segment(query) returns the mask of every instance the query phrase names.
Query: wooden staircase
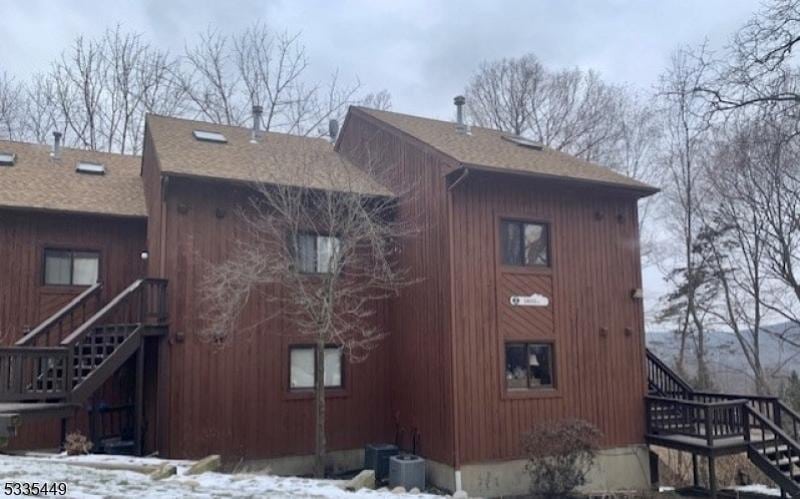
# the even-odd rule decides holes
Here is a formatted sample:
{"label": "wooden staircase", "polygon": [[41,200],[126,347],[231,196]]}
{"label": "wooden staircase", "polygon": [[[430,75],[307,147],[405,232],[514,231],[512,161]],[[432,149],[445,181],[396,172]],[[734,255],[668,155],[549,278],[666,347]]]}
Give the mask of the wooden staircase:
{"label": "wooden staircase", "polygon": [[716,479],[714,475],[714,459],[718,456],[743,453],[781,489],[783,494],[800,498],[800,416],[776,397],[703,392],[695,390],[651,352],[647,351],[648,384],[650,395],[646,396],[647,442],[692,453],[696,486],[697,484],[697,455],[708,457],[712,497],[716,495]]}
{"label": "wooden staircase", "polygon": [[[101,283],[93,285],[11,346],[0,348],[0,437],[12,437],[23,420],[35,418],[64,418],[72,414],[115,372],[138,351],[143,360],[143,338],[148,335],[163,333],[166,329],[167,312],[166,291],[167,281],[160,279],[139,279],[106,303],[100,304]],[[141,372],[143,365],[141,359],[137,366],[137,412],[141,412]]]}

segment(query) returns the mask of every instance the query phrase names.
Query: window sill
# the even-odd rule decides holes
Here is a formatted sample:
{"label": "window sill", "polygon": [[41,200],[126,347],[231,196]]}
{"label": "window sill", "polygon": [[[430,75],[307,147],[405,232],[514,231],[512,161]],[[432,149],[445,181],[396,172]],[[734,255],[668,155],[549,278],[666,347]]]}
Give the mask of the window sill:
{"label": "window sill", "polygon": [[[315,391],[311,389],[302,389],[304,390],[284,391],[284,400],[313,400],[315,397]],[[347,389],[338,387],[336,388],[329,388],[325,390],[325,398],[328,399],[345,398],[349,396]]]}
{"label": "window sill", "polygon": [[548,275],[552,275],[553,273],[552,267],[524,266],[513,266],[500,264],[499,267],[500,272],[506,274],[525,274]]}
{"label": "window sill", "polygon": [[44,284],[40,286],[40,290],[47,293],[54,294],[70,294],[79,293],[84,291],[90,287],[90,285],[64,285]]}
{"label": "window sill", "polygon": [[558,399],[562,398],[562,395],[557,388],[548,388],[526,389],[504,389],[502,399],[506,400],[529,399]]}

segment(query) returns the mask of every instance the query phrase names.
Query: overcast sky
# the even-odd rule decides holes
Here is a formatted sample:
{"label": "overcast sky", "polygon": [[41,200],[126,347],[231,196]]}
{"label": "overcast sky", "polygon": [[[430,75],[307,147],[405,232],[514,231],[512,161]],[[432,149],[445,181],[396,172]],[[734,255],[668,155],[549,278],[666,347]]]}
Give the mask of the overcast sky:
{"label": "overcast sky", "polygon": [[[0,41],[0,69],[22,78],[47,66],[79,33],[92,37],[120,22],[124,28],[140,32],[155,44],[178,53],[199,32],[211,27],[232,33],[260,20],[274,29],[301,32],[314,75],[323,78],[338,68],[342,77],[359,78],[368,90],[389,89],[395,111],[449,119],[452,115],[452,97],[462,91],[466,81],[481,61],[534,52],[547,67],[579,67],[597,69],[606,80],[646,89],[653,87],[672,50],[682,44],[696,45],[707,39],[713,48],[725,44],[732,32],[760,7],[756,0],[617,0],[461,1],[443,2],[406,0],[390,1],[151,0],[51,1],[43,0],[0,0],[4,31]],[[646,268],[644,285],[649,309],[664,289],[663,280],[655,270]]]}

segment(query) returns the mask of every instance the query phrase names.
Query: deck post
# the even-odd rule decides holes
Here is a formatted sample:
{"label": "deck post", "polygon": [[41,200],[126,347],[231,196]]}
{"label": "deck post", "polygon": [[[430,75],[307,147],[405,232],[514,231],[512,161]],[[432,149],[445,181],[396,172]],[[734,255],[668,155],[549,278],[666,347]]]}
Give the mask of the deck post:
{"label": "deck post", "polygon": [[67,433],[67,417],[62,417],[60,421],[60,450],[62,451],[66,450],[65,445]]}
{"label": "deck post", "polygon": [[709,480],[710,498],[717,499],[717,482],[715,472],[715,461],[713,456],[708,456],[708,468]]}
{"label": "deck post", "polygon": [[699,489],[700,485],[699,481],[699,477],[698,458],[696,453],[692,453],[692,462],[693,480],[693,484],[695,489]]}
{"label": "deck post", "polygon": [[134,453],[138,456],[142,455],[143,451],[142,447],[143,433],[143,392],[144,388],[143,384],[144,378],[144,339],[141,339],[136,356],[136,381],[135,406]]}

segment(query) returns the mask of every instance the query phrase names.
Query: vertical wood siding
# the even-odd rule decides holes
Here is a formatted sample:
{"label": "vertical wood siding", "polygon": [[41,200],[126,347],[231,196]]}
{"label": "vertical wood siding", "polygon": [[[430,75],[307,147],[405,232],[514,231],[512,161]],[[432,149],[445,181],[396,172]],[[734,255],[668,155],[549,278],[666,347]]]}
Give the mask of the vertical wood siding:
{"label": "vertical wood siding", "polygon": [[[27,211],[0,210],[0,345],[11,345],[22,336],[25,327],[32,327],[70,301],[85,288],[48,286],[43,285],[43,250],[48,247],[97,250],[101,252],[100,280],[104,283],[102,298],[106,301],[145,273],[139,252],[145,247],[145,220],[87,216],[71,214],[55,214]],[[58,424],[25,424],[20,430],[20,436],[11,440],[11,444],[17,448],[28,448],[32,446],[58,446],[59,434]],[[98,397],[104,400],[115,397],[114,389],[127,383],[122,375],[113,377],[99,392]],[[77,424],[86,431],[86,415],[81,414]]]}
{"label": "vertical wood siding", "polygon": [[[538,421],[580,417],[597,425],[604,432],[604,446],[611,447],[643,442],[645,392],[643,311],[641,302],[630,299],[631,290],[641,286],[636,201],[594,189],[569,188],[541,181],[513,179],[501,175],[475,174],[453,192],[454,257],[454,330],[456,347],[455,374],[458,381],[456,395],[460,456],[462,463],[520,457],[520,436]],[[546,340],[555,342],[556,391],[522,393],[506,392],[504,376],[504,342],[508,340]],[[499,265],[499,220],[503,216],[549,222],[551,229],[551,271],[512,270]],[[535,292],[549,296],[551,303],[547,308],[512,307],[509,303],[510,294],[530,294]]]}
{"label": "vertical wood siding", "polygon": [[[400,265],[412,271],[416,283],[403,291],[391,304],[390,349],[392,414],[406,431],[405,447],[410,447],[410,431],[417,429],[420,434],[420,452],[427,458],[450,464],[454,462],[452,414],[453,410],[449,302],[448,232],[445,175],[449,169],[446,160],[429,148],[391,133],[363,115],[351,113],[343,129],[338,150],[358,165],[376,169],[388,186],[403,196],[398,213],[402,220],[415,224],[418,234],[403,243]],[[375,157],[381,164],[376,168]]]}
{"label": "vertical wood siding", "polygon": [[[314,406],[312,397],[287,393],[288,375],[288,345],[299,341],[278,317],[256,327],[252,326],[277,313],[273,305],[256,299],[245,308],[240,324],[243,330],[227,347],[219,349],[202,341],[197,334],[202,308],[199,289],[207,266],[231,256],[235,240],[244,236],[237,209],[246,203],[248,193],[231,185],[176,178],[171,178],[167,187],[164,219],[165,277],[169,280],[170,338],[163,344],[164,359],[159,368],[168,367],[160,379],[167,387],[165,417],[159,418],[164,452],[172,457],[198,457],[219,452],[226,460],[266,458],[313,453],[314,444]],[[368,443],[392,439],[388,383],[388,345],[382,345],[363,363],[345,366],[345,393],[329,396],[327,424],[329,449],[358,449]],[[377,320],[385,320],[386,310],[379,310]]]}

